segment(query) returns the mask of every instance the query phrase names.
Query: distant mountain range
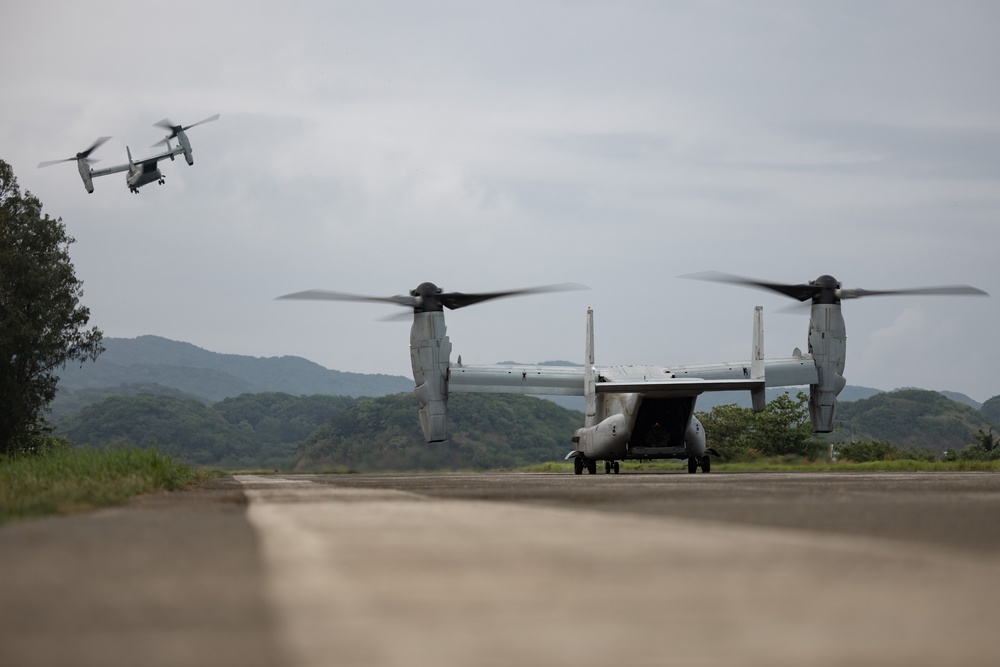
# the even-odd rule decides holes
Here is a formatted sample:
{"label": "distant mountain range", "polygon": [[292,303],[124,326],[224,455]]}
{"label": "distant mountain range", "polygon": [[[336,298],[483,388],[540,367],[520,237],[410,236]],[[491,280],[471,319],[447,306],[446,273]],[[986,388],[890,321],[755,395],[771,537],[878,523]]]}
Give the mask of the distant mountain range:
{"label": "distant mountain range", "polygon": [[[146,393],[166,395],[189,395],[208,402],[213,402],[247,393],[281,392],[297,396],[317,394],[358,397],[387,395],[413,390],[413,379],[402,376],[340,372],[297,356],[259,357],[212,352],[190,344],[152,335],[133,338],[104,338],[105,351],[96,361],[68,367],[61,373],[58,396],[52,407],[56,416],[112,395]],[[709,411],[716,406],[731,403],[749,408],[750,398],[748,392],[708,392],[698,398],[697,410]],[[847,385],[840,396],[840,401],[847,402],[869,398],[883,392],[879,389]],[[582,397],[545,397],[566,408],[582,411],[585,405]],[[982,405],[962,393],[946,391],[941,393],[953,400],[978,410]],[[768,400],[787,391],[794,394],[798,389],[772,388],[767,391]],[[547,361],[539,365],[564,366],[579,366],[569,361]],[[521,363],[506,361],[500,364]]]}
{"label": "distant mountain range", "polygon": [[207,401],[216,401],[246,393],[281,392],[297,395],[323,394],[349,396],[378,396],[413,390],[413,379],[401,376],[353,373],[331,370],[303,358],[294,356],[270,357],[266,358],[211,352],[190,344],[150,335],[133,338],[104,338],[105,351],[96,361],[67,367],[61,374],[59,386],[60,393],[141,384],[172,388]]}

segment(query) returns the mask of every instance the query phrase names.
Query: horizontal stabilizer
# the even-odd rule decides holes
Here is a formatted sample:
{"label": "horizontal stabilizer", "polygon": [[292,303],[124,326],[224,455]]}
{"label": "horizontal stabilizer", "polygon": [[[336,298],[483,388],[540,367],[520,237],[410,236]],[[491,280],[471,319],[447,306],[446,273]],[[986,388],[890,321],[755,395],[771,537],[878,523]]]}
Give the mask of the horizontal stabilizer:
{"label": "horizontal stabilizer", "polygon": [[641,393],[667,397],[696,396],[702,393],[715,391],[760,390],[764,388],[764,378],[706,380],[694,378],[677,378],[668,380],[627,382],[596,382],[596,393]]}

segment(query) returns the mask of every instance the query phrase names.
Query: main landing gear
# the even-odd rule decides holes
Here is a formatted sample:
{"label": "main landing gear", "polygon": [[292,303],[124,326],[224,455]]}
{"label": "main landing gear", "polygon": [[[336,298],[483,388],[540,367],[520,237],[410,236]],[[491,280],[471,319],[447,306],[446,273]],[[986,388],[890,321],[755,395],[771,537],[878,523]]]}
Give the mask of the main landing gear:
{"label": "main landing gear", "polygon": [[690,457],[688,460],[688,470],[689,474],[696,474],[698,467],[700,467],[704,473],[709,473],[711,468],[711,460],[709,455],[707,454],[701,457]]}
{"label": "main landing gear", "polygon": [[[585,467],[589,474],[597,474],[597,461],[584,459],[581,455],[574,458],[574,473],[581,476]],[[618,475],[620,471],[620,465],[618,461],[605,461],[605,474],[613,473]]]}

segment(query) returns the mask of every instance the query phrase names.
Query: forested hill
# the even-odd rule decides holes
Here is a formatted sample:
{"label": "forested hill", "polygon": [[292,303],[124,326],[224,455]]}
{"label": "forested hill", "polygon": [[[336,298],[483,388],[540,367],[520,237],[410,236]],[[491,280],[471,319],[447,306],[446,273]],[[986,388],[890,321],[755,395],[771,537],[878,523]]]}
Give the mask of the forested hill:
{"label": "forested hill", "polygon": [[987,410],[1000,396],[990,400],[979,410],[951,399],[939,392],[913,389],[882,393],[863,400],[838,403],[837,421],[840,425],[832,434],[835,441],[846,442],[864,440],[880,440],[904,447],[917,447],[938,453],[946,450],[956,451],[973,442],[976,431],[999,427],[1000,423],[994,422],[989,415],[994,413]]}
{"label": "forested hill", "polygon": [[246,393],[283,392],[295,395],[321,394],[351,396],[376,396],[412,390],[413,380],[402,376],[353,373],[331,370],[300,357],[290,356],[264,358],[212,352],[191,344],[149,335],[132,339],[118,338],[104,338],[105,352],[94,362],[88,362],[81,367],[74,365],[61,372],[60,392],[138,384],[154,384],[175,389],[211,402]]}
{"label": "forested hill", "polygon": [[571,435],[582,425],[583,415],[539,399],[517,395],[459,394],[450,399],[450,442],[425,444],[419,425],[417,400],[412,392],[373,398],[355,398],[332,396],[294,396],[279,393],[247,394],[210,405],[192,398],[149,394],[107,397],[56,422],[55,431],[78,444],[93,446],[124,445],[155,448],[188,463],[236,468],[340,468],[358,470],[461,469],[511,467],[562,459],[572,448]]}
{"label": "forested hill", "polygon": [[527,396],[495,394],[455,394],[449,400],[449,441],[426,444],[419,427],[417,399],[409,393],[359,400],[340,412],[306,439],[296,450],[299,457],[297,467],[301,469],[344,468],[363,470],[392,469],[476,469],[505,468],[561,459],[572,449],[571,436],[582,425],[583,415],[550,402]]}

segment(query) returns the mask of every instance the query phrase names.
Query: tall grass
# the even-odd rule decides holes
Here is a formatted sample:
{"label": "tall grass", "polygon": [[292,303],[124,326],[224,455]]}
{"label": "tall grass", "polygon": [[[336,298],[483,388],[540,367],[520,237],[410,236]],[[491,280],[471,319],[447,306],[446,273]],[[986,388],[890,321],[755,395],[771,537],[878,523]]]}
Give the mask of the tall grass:
{"label": "tall grass", "polygon": [[196,470],[154,450],[122,449],[57,448],[36,454],[0,458],[0,523],[22,518],[58,513],[69,513],[122,503],[136,495],[163,490],[177,490],[212,477],[214,473]]}

